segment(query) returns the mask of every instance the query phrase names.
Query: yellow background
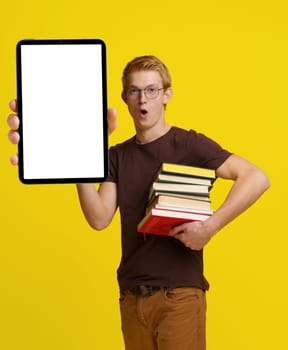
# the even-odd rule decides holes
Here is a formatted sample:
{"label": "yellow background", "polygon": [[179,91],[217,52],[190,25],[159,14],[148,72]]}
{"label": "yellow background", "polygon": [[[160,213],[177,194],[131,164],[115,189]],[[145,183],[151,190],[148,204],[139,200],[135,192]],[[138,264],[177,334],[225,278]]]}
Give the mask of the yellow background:
{"label": "yellow background", "polygon": [[[98,37],[106,41],[108,54],[108,90],[109,105],[118,109],[119,128],[111,138],[110,145],[123,140],[133,134],[133,126],[125,106],[120,99],[122,69],[128,60],[141,54],[156,54],[168,65],[173,79],[174,96],[167,108],[167,119],[172,124],[201,131],[232,151],[251,160],[266,171],[273,186],[252,208],[228,226],[211,241],[205,251],[205,273],[212,286],[208,294],[207,331],[208,350],[288,349],[287,324],[288,303],[286,202],[287,192],[287,56],[288,39],[286,1],[193,1],[86,1],[18,1],[2,3],[0,25],[0,216],[0,348],[4,350],[60,350],[124,349],[120,327],[116,273],[120,255],[119,219],[118,214],[109,228],[101,232],[94,232],[85,221],[81,212],[73,185],[24,186],[18,180],[17,169],[9,164],[9,157],[16,152],[16,147],[7,142],[8,101],[16,96],[15,69],[15,46],[18,40],[25,38],[77,38]],[[231,185],[218,180],[212,194],[215,208],[222,201]]]}

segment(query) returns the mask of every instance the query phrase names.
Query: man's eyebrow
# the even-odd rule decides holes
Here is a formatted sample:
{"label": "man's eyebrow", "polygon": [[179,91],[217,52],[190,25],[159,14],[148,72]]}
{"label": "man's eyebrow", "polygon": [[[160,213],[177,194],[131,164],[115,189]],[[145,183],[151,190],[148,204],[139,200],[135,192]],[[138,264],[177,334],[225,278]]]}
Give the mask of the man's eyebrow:
{"label": "man's eyebrow", "polygon": [[[140,90],[140,88],[138,86],[134,85],[128,85],[128,88],[135,88]],[[154,83],[152,83],[148,85],[144,88],[154,87],[157,85]]]}

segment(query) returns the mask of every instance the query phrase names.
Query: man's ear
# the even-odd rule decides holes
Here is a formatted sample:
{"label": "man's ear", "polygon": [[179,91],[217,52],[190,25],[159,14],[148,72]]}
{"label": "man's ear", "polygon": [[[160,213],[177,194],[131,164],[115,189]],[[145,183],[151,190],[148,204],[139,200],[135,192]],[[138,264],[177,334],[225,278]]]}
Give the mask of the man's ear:
{"label": "man's ear", "polygon": [[164,92],[164,104],[166,105],[172,97],[173,96],[173,92],[172,88],[167,88]]}
{"label": "man's ear", "polygon": [[125,93],[123,92],[125,91],[122,91],[121,96],[123,101],[127,104],[127,97]]}

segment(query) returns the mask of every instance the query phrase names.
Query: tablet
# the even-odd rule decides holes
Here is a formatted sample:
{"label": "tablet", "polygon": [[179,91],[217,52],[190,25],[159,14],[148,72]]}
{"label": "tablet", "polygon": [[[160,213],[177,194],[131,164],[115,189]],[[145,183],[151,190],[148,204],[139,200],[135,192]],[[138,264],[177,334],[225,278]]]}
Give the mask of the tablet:
{"label": "tablet", "polygon": [[108,174],[107,102],[106,81],[106,50],[105,43],[99,39],[54,39],[52,40],[23,40],[18,42],[16,50],[17,64],[17,87],[18,113],[20,121],[19,164],[19,179],[26,184],[103,182]]}

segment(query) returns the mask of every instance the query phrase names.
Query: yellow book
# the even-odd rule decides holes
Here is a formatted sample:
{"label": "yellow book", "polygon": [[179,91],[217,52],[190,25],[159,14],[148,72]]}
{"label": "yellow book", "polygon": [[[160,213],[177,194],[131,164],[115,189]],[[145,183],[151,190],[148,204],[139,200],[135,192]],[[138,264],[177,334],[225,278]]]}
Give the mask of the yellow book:
{"label": "yellow book", "polygon": [[215,171],[214,169],[210,169],[204,168],[185,165],[169,163],[162,163],[161,167],[160,168],[160,172],[164,174],[168,173],[175,174],[182,176],[188,176],[205,178],[209,178],[214,180],[216,177]]}

